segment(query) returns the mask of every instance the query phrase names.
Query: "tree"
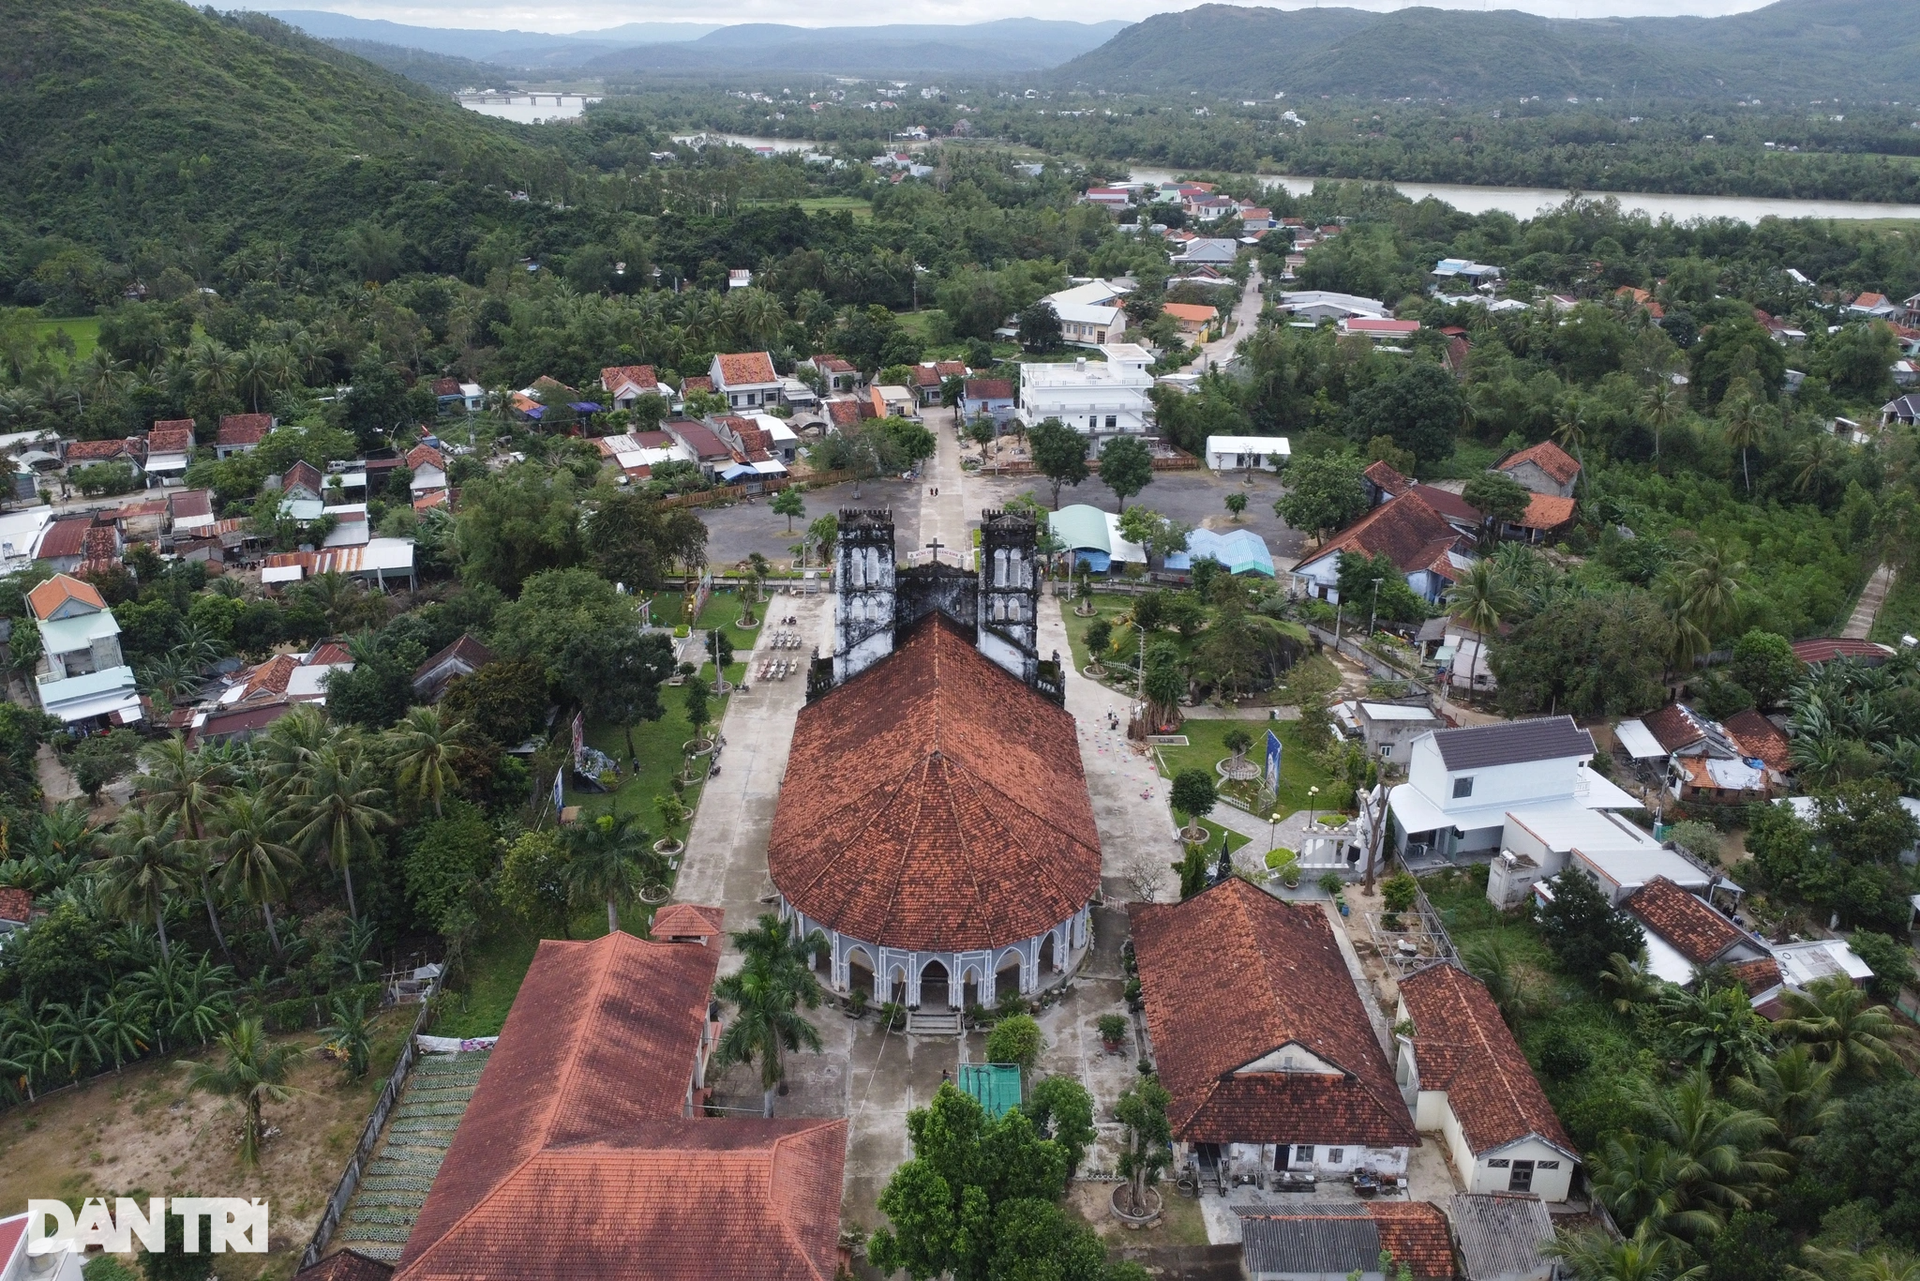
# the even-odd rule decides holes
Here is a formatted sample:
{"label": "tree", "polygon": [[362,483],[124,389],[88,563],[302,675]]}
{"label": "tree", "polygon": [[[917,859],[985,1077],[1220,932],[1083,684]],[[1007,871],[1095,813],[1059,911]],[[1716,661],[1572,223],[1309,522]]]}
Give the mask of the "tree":
{"label": "tree", "polygon": [[1854,986],[1846,975],[1837,975],[1810,983],[1804,992],[1786,988],[1780,997],[1784,1016],[1775,1023],[1775,1030],[1786,1039],[1807,1044],[1818,1061],[1832,1064],[1838,1076],[1875,1077],[1898,1061],[1892,1044],[1906,1035],[1884,1007],[1872,1005],[1870,993]]}
{"label": "tree", "polygon": [[558,831],[525,831],[509,847],[502,864],[497,891],[500,903],[529,927],[540,932],[556,930],[564,937],[570,937],[568,916],[572,900],[568,882],[566,850]]}
{"label": "tree", "polygon": [[703,681],[695,679],[689,682],[685,689],[683,700],[684,713],[693,731],[696,741],[701,741],[701,731],[711,718],[707,690]]}
{"label": "tree", "polygon": [[1050,353],[1061,349],[1064,344],[1061,322],[1052,304],[1043,299],[1021,310],[1017,317],[1017,339],[1028,352]]}
{"label": "tree", "polygon": [[453,762],[456,753],[468,744],[469,731],[465,722],[449,715],[441,704],[409,707],[398,725],[387,733],[385,741],[398,790],[419,802],[430,802],[436,819],[444,815],[443,798],[448,787],[458,785],[459,777]]}
{"label": "tree", "polygon": [[1682,1270],[1681,1243],[1653,1232],[1644,1225],[1624,1242],[1599,1229],[1560,1232],[1542,1252],[1566,1262],[1568,1274],[1577,1281],[1694,1281],[1707,1277],[1705,1264]]}
{"label": "tree", "polygon": [[1224,503],[1231,516],[1237,524],[1248,507],[1248,498],[1245,493],[1236,491],[1228,494],[1224,499]]}
{"label": "tree", "polygon": [[370,852],[376,844],[375,829],[392,823],[391,817],[379,808],[386,794],[375,782],[372,769],[356,745],[350,742],[323,744],[312,756],[291,792],[297,821],[303,823],[292,838],[294,845],[311,853],[321,853],[331,867],[343,876],[350,917],[358,919],[351,872],[352,858]]}
{"label": "tree", "polygon": [[1061,485],[1076,486],[1089,477],[1086,439],[1057,418],[1049,417],[1030,427],[1027,434],[1029,450],[1036,468],[1052,485],[1052,506],[1058,510]]}
{"label": "tree", "polygon": [[1471,942],[1463,951],[1461,958],[1467,971],[1482,984],[1508,1024],[1513,1025],[1535,1009],[1536,996],[1532,983],[1505,940],[1497,935],[1489,935]]}
{"label": "tree", "polygon": [[1730,397],[1720,405],[1722,432],[1728,446],[1738,452],[1746,491],[1751,496],[1752,486],[1748,457],[1749,451],[1757,441],[1765,421],[1763,401],[1745,391]]}
{"label": "tree", "polygon": [[1867,990],[1882,1000],[1891,1002],[1897,998],[1902,987],[1914,981],[1915,976],[1913,948],[1887,934],[1859,929],[1851,935],[1849,942],[1854,951],[1874,973]]}
{"label": "tree", "polygon": [[1384,434],[1425,464],[1442,459],[1453,453],[1455,428],[1461,420],[1463,400],[1459,383],[1451,373],[1437,363],[1410,360],[1394,374],[1356,392],[1348,402],[1349,436],[1360,443]]}
{"label": "tree", "polygon": [[239,896],[260,907],[275,956],[284,956],[272,910],[273,900],[285,898],[287,879],[299,871],[299,860],[283,838],[288,825],[277,800],[259,788],[233,791],[213,816],[210,823],[221,887],[227,894]]}
{"label": "tree", "polygon": [[1701,976],[1690,989],[1671,987],[1660,998],[1659,1007],[1679,1060],[1696,1061],[1719,1081],[1734,1073],[1749,1074],[1765,1059],[1772,1043],[1766,1019],[1755,1010],[1745,990],[1737,984],[1715,984],[1710,976]]}
{"label": "tree", "polygon": [[1287,490],[1274,504],[1275,513],[1292,528],[1304,531],[1319,541],[1333,531],[1351,524],[1367,511],[1368,499],[1361,475],[1363,464],[1351,454],[1323,454],[1292,458],[1282,476]]}
{"label": "tree", "polygon": [[622,727],[630,759],[638,757],[632,730],[637,723],[661,720],[665,711],[660,695],[661,686],[672,674],[675,666],[671,640],[659,632],[642,633],[630,628],[575,637],[561,658],[567,692],[598,719]]}
{"label": "tree", "polygon": [[1101,481],[1116,494],[1122,512],[1126,500],[1142,491],[1153,480],[1152,457],[1146,445],[1136,436],[1118,436],[1109,439],[1100,452],[1099,473]]}
{"label": "tree", "polygon": [[770,504],[771,510],[777,515],[784,516],[787,520],[788,533],[792,532],[793,521],[797,518],[804,518],[806,510],[801,488],[797,486],[789,486],[775,495]]}
{"label": "tree", "polygon": [[241,1163],[249,1168],[258,1165],[260,1143],[264,1140],[263,1105],[268,1102],[285,1102],[293,1093],[284,1083],[289,1062],[296,1051],[293,1046],[274,1046],[268,1041],[261,1019],[244,1017],[216,1038],[221,1057],[213,1062],[184,1061],[178,1065],[189,1072],[189,1088],[241,1100],[245,1111],[240,1150]]}
{"label": "tree", "polygon": [[[565,688],[570,674],[567,661],[570,649],[583,637],[604,638],[638,631],[638,616],[633,600],[616,592],[613,580],[583,568],[542,572],[527,579],[519,598],[502,606],[495,615],[492,641],[496,653],[506,659],[521,659],[539,663],[550,685]],[[474,679],[490,669],[491,665],[467,680]]]}
{"label": "tree", "polygon": [[1474,561],[1445,593],[1445,601],[1450,613],[1465,626],[1485,637],[1497,637],[1501,620],[1521,607],[1520,596],[1507,583],[1492,560],[1484,558]]}
{"label": "tree", "polygon": [[159,818],[143,807],[132,806],[123,811],[111,832],[100,837],[101,857],[86,865],[86,870],[98,876],[104,902],[125,917],[151,916],[155,924],[163,959],[171,954],[164,918],[167,900],[188,877],[188,858],[178,842],[178,823],[175,817]]}
{"label": "tree", "polygon": [[1673,633],[1672,625],[1647,592],[1622,591],[1599,595],[1576,595],[1556,598],[1493,645],[1490,661],[1502,706],[1512,712],[1557,710],[1582,717],[1628,714],[1659,706],[1666,694],[1662,682]]}
{"label": "tree", "polygon": [[331,1024],[321,1029],[322,1047],[341,1060],[347,1077],[352,1080],[362,1079],[368,1070],[371,1047],[371,1019],[366,1010],[367,996],[363,991],[350,1002],[345,994],[337,993],[330,997]]}
{"label": "tree", "polygon": [[1613,905],[1591,875],[1572,865],[1553,881],[1554,898],[1539,912],[1542,936],[1565,974],[1595,977],[1604,970],[1612,953],[1636,958],[1645,948],[1640,927],[1629,914]]}
{"label": "tree", "polygon": [[1501,527],[1516,522],[1524,516],[1531,504],[1532,494],[1511,477],[1502,472],[1490,471],[1475,476],[1468,481],[1461,495],[1465,502],[1483,514],[1483,541],[1489,545],[1496,541]]}
{"label": "tree", "polygon": [[501,842],[479,809],[455,799],[444,816],[421,824],[403,863],[406,892],[422,920],[435,929],[440,929],[471,889],[490,876]]}
{"label": "tree", "polygon": [[1029,1014],[1016,1014],[1001,1019],[995,1024],[987,1039],[985,1051],[988,1062],[1017,1064],[1023,1072],[1031,1071],[1046,1043],[1037,1022]]}
{"label": "tree", "polygon": [[590,822],[577,824],[566,830],[569,850],[568,877],[573,888],[584,897],[605,902],[609,934],[618,930],[618,908],[635,900],[651,872],[655,872],[651,834],[639,827],[635,816],[604,814]]}
{"label": "tree", "polygon": [[1920,1243],[1920,1082],[1904,1077],[1849,1095],[1832,1121],[1822,1130],[1808,1165],[1808,1173],[1818,1184],[1831,1189],[1835,1201],[1865,1200],[1879,1211],[1880,1224],[1890,1236],[1910,1246]]}
{"label": "tree", "polygon": [[1186,815],[1192,827],[1197,827],[1216,805],[1217,796],[1212,774],[1198,767],[1179,771],[1174,778],[1171,790],[1171,803],[1174,809]]}
{"label": "tree", "polygon": [[1062,1147],[1067,1157],[1067,1175],[1071,1179],[1087,1150],[1097,1138],[1093,1123],[1093,1100],[1089,1092],[1077,1079],[1067,1076],[1050,1076],[1033,1085],[1022,1108],[1032,1120],[1041,1138],[1051,1139]]}
{"label": "tree", "polygon": [[158,819],[177,821],[183,841],[191,842],[184,851],[196,876],[213,934],[223,954],[232,961],[212,896],[211,877],[213,866],[205,847],[207,820],[224,798],[232,780],[232,772],[223,762],[187,747],[179,733],[148,746],[142,754],[147,769],[136,788]]}
{"label": "tree", "polygon": [[1158,1181],[1159,1173],[1172,1164],[1171,1128],[1167,1114],[1170,1096],[1155,1076],[1149,1075],[1123,1093],[1115,1107],[1115,1117],[1123,1127],[1123,1143],[1117,1171],[1131,1186],[1131,1211],[1142,1213],[1146,1206],[1145,1191]]}
{"label": "tree", "polygon": [[784,1079],[784,1054],[804,1048],[819,1053],[823,1045],[819,1032],[800,1010],[818,1008],[824,996],[810,964],[826,943],[823,935],[802,939],[784,923],[763,917],[757,929],[764,937],[756,941],[751,932],[737,933],[733,940],[748,956],[741,970],[720,980],[714,987],[716,997],[736,1007],[734,1017],[726,1026],[714,1053],[717,1068],[760,1061],[764,1116],[772,1117],[775,1092]]}
{"label": "tree", "polygon": [[1759,707],[1769,707],[1779,704],[1805,668],[1794,653],[1787,638],[1776,633],[1751,628],[1734,643],[1729,673],[1733,680],[1752,695]]}
{"label": "tree", "polygon": [[1714,1217],[1717,1227],[1729,1213],[1747,1208],[1770,1184],[1785,1179],[1784,1154],[1765,1145],[1777,1135],[1773,1123],[1760,1113],[1735,1107],[1716,1096],[1712,1079],[1705,1066],[1696,1066],[1670,1088],[1662,1089],[1641,1077],[1636,1084],[1640,1132],[1652,1141],[1666,1144],[1675,1156],[1671,1197],[1677,1212],[1699,1211]]}

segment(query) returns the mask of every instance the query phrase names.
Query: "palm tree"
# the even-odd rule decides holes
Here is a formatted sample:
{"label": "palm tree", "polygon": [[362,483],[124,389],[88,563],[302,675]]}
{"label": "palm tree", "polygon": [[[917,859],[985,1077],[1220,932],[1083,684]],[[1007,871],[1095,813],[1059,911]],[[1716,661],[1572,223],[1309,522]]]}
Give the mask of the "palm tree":
{"label": "palm tree", "polygon": [[358,920],[350,866],[352,858],[372,846],[375,828],[392,823],[391,817],[379,807],[386,798],[355,742],[342,736],[342,741],[330,742],[315,750],[294,787],[295,806],[302,825],[292,840],[302,850],[324,854],[329,866],[343,875],[350,915]]}
{"label": "palm tree", "polygon": [[186,355],[187,373],[195,390],[214,399],[230,395],[236,388],[240,371],[240,363],[238,355],[212,337],[204,337],[191,344]]}
{"label": "palm tree", "polygon": [[260,744],[266,777],[274,786],[291,790],[320,748],[333,740],[338,733],[328,726],[320,710],[311,703],[302,703],[275,721]]}
{"label": "palm tree", "polygon": [[1681,592],[1686,616],[1708,635],[1725,627],[1734,617],[1747,566],[1717,540],[1701,539],[1694,543],[1673,570]]}
{"label": "palm tree", "polygon": [[1735,1100],[1768,1116],[1775,1124],[1781,1146],[1794,1157],[1804,1156],[1816,1142],[1820,1132],[1840,1110],[1840,1101],[1832,1097],[1835,1066],[1815,1060],[1811,1046],[1804,1043],[1791,1045],[1770,1059],[1760,1058],[1746,1076],[1731,1081],[1728,1089]]}
{"label": "palm tree", "polygon": [[1494,564],[1489,559],[1480,559],[1473,562],[1455,584],[1446,591],[1445,598],[1449,611],[1465,626],[1485,636],[1496,636],[1501,619],[1521,606],[1518,594],[1506,582]]}
{"label": "palm tree", "polygon": [[1872,997],[1841,974],[1813,982],[1802,992],[1789,989],[1781,993],[1784,1016],[1774,1026],[1785,1039],[1805,1043],[1816,1060],[1831,1064],[1837,1076],[1874,1077],[1897,1061],[1892,1041],[1906,1034],[1881,1005],[1870,1004]]}
{"label": "palm tree", "polygon": [[93,1016],[92,1033],[104,1050],[113,1057],[116,1072],[120,1071],[127,1060],[134,1059],[145,1053],[151,1036],[143,1004],[132,991],[120,985],[115,985]]}
{"label": "palm tree", "polygon": [[1688,1281],[1708,1275],[1705,1263],[1680,1271],[1679,1248],[1673,1240],[1647,1232],[1644,1225],[1629,1238],[1619,1241],[1598,1228],[1575,1233],[1562,1232],[1542,1252],[1565,1261],[1567,1274],[1577,1281]]}
{"label": "palm tree", "polygon": [[1590,1170],[1594,1194],[1621,1223],[1645,1228],[1652,1233],[1689,1240],[1706,1238],[1723,1226],[1721,1217],[1714,1209],[1680,1208],[1680,1188],[1683,1163],[1669,1144],[1630,1133],[1611,1135],[1600,1150],[1591,1155]]}
{"label": "palm tree", "polygon": [[322,1029],[323,1048],[344,1062],[348,1077],[356,1080],[365,1076],[369,1066],[371,1025],[372,1021],[366,1010],[367,997],[363,992],[350,1005],[343,994],[334,994],[331,999],[332,1024]]}
{"label": "palm tree", "polygon": [[204,954],[190,966],[182,956],[165,960],[127,979],[131,990],[148,1012],[154,1033],[164,1050],[168,1044],[207,1043],[233,1014],[230,967],[215,967]]}
{"label": "palm tree", "polygon": [[1483,984],[1507,1023],[1511,1026],[1530,1011],[1534,1003],[1532,986],[1503,938],[1490,935],[1468,945],[1461,958],[1467,971]]}
{"label": "palm tree", "polygon": [[1587,474],[1584,464],[1584,444],[1588,431],[1588,422],[1585,404],[1576,396],[1570,396],[1562,406],[1555,425],[1554,438],[1557,443],[1573,454],[1581,466],[1580,477],[1583,481]]}
{"label": "palm tree", "polygon": [[467,722],[449,719],[441,704],[411,706],[400,722],[384,735],[398,788],[417,801],[430,801],[436,818],[443,816],[443,795],[448,786],[458,784],[458,776],[452,764],[453,753],[469,740]]}
{"label": "palm tree", "polygon": [[1774,1122],[1757,1112],[1736,1108],[1715,1097],[1712,1079],[1704,1067],[1696,1067],[1669,1090],[1662,1090],[1643,1080],[1639,1084],[1641,1122],[1647,1137],[1668,1144],[1678,1161],[1674,1176],[1675,1210],[1701,1210],[1720,1216],[1749,1207],[1766,1186],[1785,1177],[1785,1154],[1762,1146],[1778,1134]]}
{"label": "palm tree", "polygon": [[734,942],[748,958],[742,969],[716,983],[715,995],[735,1007],[735,1016],[723,1032],[716,1049],[715,1064],[722,1069],[736,1063],[760,1062],[764,1116],[772,1117],[774,1095],[784,1079],[783,1053],[805,1048],[817,1053],[822,1049],[822,1036],[800,1010],[817,1008],[824,997],[819,983],[809,965],[824,939],[799,940],[776,916],[763,915],[754,929],[734,935]]}
{"label": "palm tree", "polygon": [[1754,1009],[1744,990],[1736,985],[1718,986],[1703,976],[1688,989],[1670,985],[1659,999],[1659,1008],[1676,1043],[1680,1059],[1697,1061],[1718,1078],[1733,1072],[1749,1072],[1765,1060],[1770,1041],[1766,1020]]}
{"label": "palm tree", "polygon": [[1659,457],[1664,429],[1677,420],[1684,406],[1684,389],[1674,383],[1663,373],[1642,395],[1640,406],[1643,417],[1654,430],[1655,439],[1654,458]]}
{"label": "palm tree", "polygon": [[1616,1011],[1624,1014],[1632,1011],[1636,1006],[1653,1002],[1661,996],[1668,986],[1665,982],[1635,964],[1632,959],[1620,953],[1612,953],[1609,958],[1608,968],[1600,975],[1601,986],[1612,993],[1611,1001]]}
{"label": "palm tree", "polygon": [[1755,397],[1749,394],[1742,394],[1728,399],[1721,408],[1723,434],[1729,447],[1738,450],[1746,489],[1750,496],[1752,491],[1748,456],[1748,452],[1757,439],[1766,418]]}
{"label": "palm tree", "polygon": [[198,881],[214,936],[228,963],[233,962],[212,896],[211,876],[214,866],[206,848],[206,821],[224,798],[233,778],[224,765],[189,748],[179,733],[149,745],[141,752],[146,772],[135,786],[158,818],[177,820],[191,865]]}
{"label": "palm tree", "polygon": [[269,1044],[261,1019],[245,1017],[217,1038],[222,1057],[216,1062],[183,1061],[178,1065],[190,1072],[189,1088],[242,1100],[246,1115],[239,1154],[244,1167],[258,1165],[260,1143],[263,1137],[262,1107],[265,1102],[282,1102],[291,1097],[292,1091],[284,1083],[294,1048]]}
{"label": "palm tree", "polygon": [[568,830],[570,853],[568,877],[576,893],[606,903],[609,934],[618,928],[618,907],[633,901],[650,876],[657,872],[657,859],[651,851],[651,835],[639,827],[636,815],[619,816],[610,814]]}
{"label": "palm tree", "polygon": [[85,870],[97,874],[106,901],[122,916],[151,916],[156,926],[163,960],[171,955],[165,924],[165,911],[169,895],[181,886],[187,874],[187,861],[177,841],[177,822],[172,818],[161,820],[139,805],[123,809],[111,832],[99,839],[103,856],[87,864]]}
{"label": "palm tree", "polygon": [[221,869],[220,884],[225,893],[240,896],[260,907],[275,955],[284,958],[285,952],[278,935],[271,904],[275,898],[284,897],[287,877],[299,869],[298,857],[282,839],[288,825],[276,801],[258,788],[233,792],[210,821]]}

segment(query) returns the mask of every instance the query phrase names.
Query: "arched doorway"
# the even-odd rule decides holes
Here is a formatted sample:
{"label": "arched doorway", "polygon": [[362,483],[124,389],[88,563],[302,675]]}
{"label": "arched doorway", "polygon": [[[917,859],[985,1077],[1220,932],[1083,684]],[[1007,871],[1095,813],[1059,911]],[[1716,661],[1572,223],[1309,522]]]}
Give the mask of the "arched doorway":
{"label": "arched doorway", "polygon": [[1046,982],[1046,976],[1054,972],[1058,961],[1055,932],[1049,931],[1044,937],[1039,951],[1038,968],[1039,981]]}
{"label": "arched doorway", "polygon": [[948,1009],[951,1004],[949,992],[950,976],[946,965],[938,960],[930,960],[923,965],[920,978],[920,1007],[930,1011]]}
{"label": "arched doorway", "polygon": [[1010,1000],[1021,992],[1021,955],[1016,951],[1009,950],[1000,957],[998,967],[995,974],[995,990],[996,1004]]}
{"label": "arched doorway", "polygon": [[861,949],[852,949],[847,956],[847,984],[849,992],[863,991],[870,1000],[876,995],[875,972],[865,952]]}
{"label": "arched doorway", "polygon": [[970,1008],[981,1005],[981,968],[977,965],[970,965],[962,969],[961,1002],[962,1008]]}

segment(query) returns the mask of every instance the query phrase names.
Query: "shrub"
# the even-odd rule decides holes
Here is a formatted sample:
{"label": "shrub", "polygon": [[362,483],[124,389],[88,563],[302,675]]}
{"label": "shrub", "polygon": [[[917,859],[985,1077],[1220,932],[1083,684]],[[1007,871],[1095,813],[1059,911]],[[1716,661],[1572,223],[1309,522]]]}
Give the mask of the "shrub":
{"label": "shrub", "polygon": [[1033,1068],[1044,1045],[1044,1038],[1037,1022],[1029,1014],[1015,1014],[1000,1020],[989,1035],[984,1049],[988,1062],[1017,1064],[1025,1071]]}
{"label": "shrub", "polygon": [[1103,1042],[1110,1043],[1118,1042],[1127,1032],[1128,1022],[1124,1016],[1114,1013],[1101,1015],[1096,1021],[1096,1028]]}
{"label": "shrub", "polygon": [[1414,877],[1406,872],[1402,872],[1386,880],[1381,887],[1385,905],[1388,910],[1395,913],[1407,911],[1413,907],[1418,894],[1418,886]]}

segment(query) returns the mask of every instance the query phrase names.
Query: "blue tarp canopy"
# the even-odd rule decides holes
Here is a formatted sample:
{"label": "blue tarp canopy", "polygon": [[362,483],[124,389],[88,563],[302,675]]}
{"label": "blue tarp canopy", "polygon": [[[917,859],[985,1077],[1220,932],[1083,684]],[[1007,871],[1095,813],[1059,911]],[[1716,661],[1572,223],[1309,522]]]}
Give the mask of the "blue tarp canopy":
{"label": "blue tarp canopy", "polygon": [[1083,567],[1095,572],[1103,573],[1109,570],[1111,561],[1108,552],[1088,549],[1079,549],[1075,555],[1076,567]]}
{"label": "blue tarp canopy", "polygon": [[1251,530],[1232,530],[1224,533],[1203,529],[1194,529],[1189,536],[1186,551],[1169,555],[1164,564],[1169,571],[1189,571],[1193,561],[1210,558],[1222,565],[1231,573],[1256,573],[1270,578],[1277,577],[1274,563],[1264,540]]}
{"label": "blue tarp canopy", "polygon": [[570,408],[580,413],[594,413],[601,412],[602,407],[598,403],[588,402],[570,402]]}
{"label": "blue tarp canopy", "polygon": [[744,476],[752,476],[758,474],[755,468],[748,464],[735,463],[721,472],[721,479],[725,481],[731,481]]}

